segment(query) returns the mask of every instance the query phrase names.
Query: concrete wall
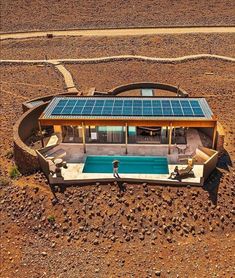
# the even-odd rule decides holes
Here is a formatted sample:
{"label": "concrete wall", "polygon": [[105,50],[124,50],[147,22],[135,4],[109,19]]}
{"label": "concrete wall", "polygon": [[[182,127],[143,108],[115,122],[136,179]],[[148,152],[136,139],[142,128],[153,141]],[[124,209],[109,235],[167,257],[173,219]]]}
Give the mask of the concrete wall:
{"label": "concrete wall", "polygon": [[219,123],[221,122],[217,122],[217,132],[216,145],[216,149],[219,153],[219,155],[223,155],[222,154],[224,151],[224,144],[225,132],[221,124]]}
{"label": "concrete wall", "polygon": [[209,177],[209,175],[213,172],[216,167],[218,160],[218,152],[214,150],[203,147],[199,147],[199,149],[207,155],[209,156],[209,159],[203,163],[204,168],[203,166],[203,176],[205,180]]}

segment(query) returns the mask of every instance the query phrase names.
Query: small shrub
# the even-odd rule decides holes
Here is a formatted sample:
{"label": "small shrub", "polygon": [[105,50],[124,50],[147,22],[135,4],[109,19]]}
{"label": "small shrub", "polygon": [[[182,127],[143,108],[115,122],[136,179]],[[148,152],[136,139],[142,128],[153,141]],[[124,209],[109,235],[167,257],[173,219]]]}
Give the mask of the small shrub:
{"label": "small shrub", "polygon": [[0,186],[7,186],[10,182],[8,178],[4,177],[0,177]]}
{"label": "small shrub", "polygon": [[11,159],[13,158],[13,151],[12,150],[8,150],[5,156],[6,158]]}
{"label": "small shrub", "polygon": [[48,218],[47,218],[50,223],[54,223],[55,221],[55,217],[51,215],[49,215]]}
{"label": "small shrub", "polygon": [[10,178],[15,179],[17,179],[20,175],[20,173],[17,166],[15,165],[13,166],[12,167],[9,172]]}

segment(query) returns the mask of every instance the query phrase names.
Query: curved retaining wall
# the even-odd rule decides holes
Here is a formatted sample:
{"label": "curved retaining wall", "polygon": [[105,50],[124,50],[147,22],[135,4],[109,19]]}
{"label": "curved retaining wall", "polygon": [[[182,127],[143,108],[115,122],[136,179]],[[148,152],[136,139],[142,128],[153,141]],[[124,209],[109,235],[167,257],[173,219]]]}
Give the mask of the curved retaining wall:
{"label": "curved retaining wall", "polygon": [[145,82],[141,83],[141,82],[139,83],[133,83],[127,84],[120,86],[114,88],[109,91],[108,92],[108,93],[113,95],[117,95],[121,93],[129,90],[145,88],[150,88],[159,89],[176,93],[178,92],[181,97],[188,97],[188,93],[184,90],[175,86],[168,84],[159,83],[149,82]]}
{"label": "curved retaining wall", "polygon": [[35,151],[29,147],[24,143],[26,139],[30,136],[33,129],[38,128],[38,119],[41,114],[47,105],[49,103],[47,102],[43,104],[29,110],[21,116],[15,124],[13,128],[14,151],[14,156],[15,162],[19,169],[22,174],[28,174],[34,172],[40,168],[37,155]]}

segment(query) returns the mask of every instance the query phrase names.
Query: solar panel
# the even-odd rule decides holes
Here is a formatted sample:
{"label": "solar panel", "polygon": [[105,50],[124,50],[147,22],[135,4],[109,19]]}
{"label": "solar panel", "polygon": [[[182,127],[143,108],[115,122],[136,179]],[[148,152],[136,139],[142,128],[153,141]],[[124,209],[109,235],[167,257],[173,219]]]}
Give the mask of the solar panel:
{"label": "solar panel", "polygon": [[178,99],[174,98],[170,99],[157,99],[125,98],[121,99],[109,98],[85,98],[70,98],[56,99],[52,111],[50,109],[50,116],[70,116],[74,117],[85,116],[136,116],[144,117],[142,116],[151,117],[206,117],[210,111],[208,106],[206,102],[203,102],[199,99]]}
{"label": "solar panel", "polygon": [[79,101],[78,99],[76,105],[79,106],[83,106],[86,102],[87,101],[83,99],[79,99]]}
{"label": "solar panel", "polygon": [[192,107],[194,108],[192,108],[195,115],[198,116],[204,116],[204,114],[201,108],[200,107],[196,108]]}
{"label": "solar panel", "polygon": [[169,107],[163,107],[163,115],[166,116],[172,116],[173,114],[172,109]]}
{"label": "solar panel", "polygon": [[187,107],[183,107],[183,112],[185,116],[193,116],[194,115],[192,110],[189,106],[189,108]]}
{"label": "solar panel", "polygon": [[68,103],[67,101],[66,106],[74,106],[76,104],[77,100],[68,100]]}
{"label": "solar panel", "polygon": [[169,100],[163,100],[162,103],[162,107],[171,107],[171,104]]}
{"label": "solar panel", "polygon": [[64,104],[65,106],[68,101],[69,100],[67,100],[59,100],[58,104],[57,105],[57,106],[61,106],[64,107]]}
{"label": "solar panel", "polygon": [[115,106],[123,106],[123,100],[115,100]]}
{"label": "solar panel", "polygon": [[179,108],[180,106],[180,101],[178,100],[172,100],[171,103],[172,107],[174,107]]}
{"label": "solar panel", "polygon": [[172,110],[173,110],[173,114],[179,116],[183,116],[184,115],[182,110],[181,107],[173,107]]}
{"label": "solar panel", "polygon": [[179,103],[181,103],[181,106],[186,108],[190,107],[190,102],[187,100],[183,100]]}

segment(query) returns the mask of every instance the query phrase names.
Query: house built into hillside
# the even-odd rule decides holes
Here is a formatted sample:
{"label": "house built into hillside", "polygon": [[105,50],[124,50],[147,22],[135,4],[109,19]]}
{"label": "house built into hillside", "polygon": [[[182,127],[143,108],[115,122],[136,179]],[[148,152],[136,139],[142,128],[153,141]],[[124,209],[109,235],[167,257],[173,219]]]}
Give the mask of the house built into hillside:
{"label": "house built into hillside", "polygon": [[[204,181],[210,174],[216,166],[218,155],[218,150],[222,149],[224,135],[219,128],[219,124],[216,117],[210,108],[205,98],[196,97],[192,98],[181,88],[166,84],[144,82],[128,84],[117,87],[107,92],[100,92],[92,88],[85,96],[74,93],[68,93],[31,100],[24,103],[23,107],[25,114],[16,126],[15,150],[22,150],[22,140],[28,140],[32,131],[39,130],[42,145],[36,149],[37,161],[32,149],[27,148],[27,162],[29,157],[34,164],[27,164],[27,169],[31,169],[33,165],[39,165],[48,178],[51,184],[61,183],[74,184],[86,181],[108,180],[113,179],[112,170],[112,160],[116,159],[120,160],[120,172],[122,179],[134,181],[144,180],[166,184],[187,184],[202,185]],[[184,180],[168,180],[169,174],[177,167],[187,167],[189,161],[193,162],[193,175],[185,177]],[[15,156],[18,161],[22,160],[17,151]],[[38,147],[39,140],[35,143]]]}
{"label": "house built into hillside", "polygon": [[139,144],[168,145],[168,153],[170,154],[172,144],[183,145],[187,145],[187,133],[191,129],[197,129],[202,130],[207,134],[211,142],[209,147],[215,148],[216,130],[217,121],[204,98],[177,98],[173,97],[169,98],[147,97],[105,97],[55,97],[46,108],[39,119],[40,126],[53,126],[55,132],[61,134],[62,142],[83,144],[85,153],[89,144],[124,144],[126,147],[126,153],[128,153],[128,144]]}

